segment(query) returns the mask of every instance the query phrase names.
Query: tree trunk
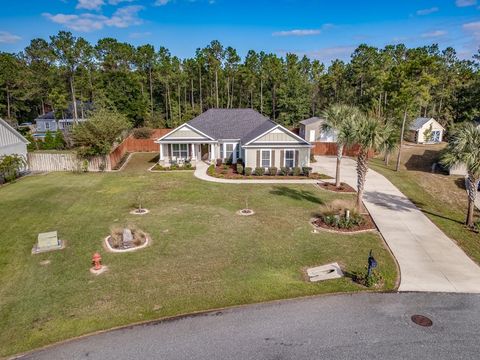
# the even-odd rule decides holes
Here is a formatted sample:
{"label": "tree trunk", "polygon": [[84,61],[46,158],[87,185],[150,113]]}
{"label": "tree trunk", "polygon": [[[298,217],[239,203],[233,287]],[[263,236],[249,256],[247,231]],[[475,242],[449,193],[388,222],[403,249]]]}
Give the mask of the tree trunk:
{"label": "tree trunk", "polygon": [[153,119],[154,112],[153,95],[153,91],[152,74],[152,70],[150,66],[149,68],[149,89],[150,93],[151,111],[152,117]]}
{"label": "tree trunk", "polygon": [[401,154],[403,142],[404,133],[406,120],[407,114],[407,109],[405,109],[404,114],[401,131],[400,143],[398,151],[396,167],[396,171],[399,171],[400,167]]}
{"label": "tree trunk", "polygon": [[216,104],[216,108],[219,108],[219,100],[218,83],[218,72],[219,71],[215,70],[215,90]]}
{"label": "tree trunk", "polygon": [[179,119],[179,123],[180,125],[182,121],[181,104],[181,90],[179,82],[177,85],[178,100],[178,104],[179,110],[178,108]]}
{"label": "tree trunk", "polygon": [[42,115],[45,115],[45,104],[43,98],[41,98]]}
{"label": "tree trunk", "polygon": [[227,89],[227,108],[231,107],[230,106],[230,79],[231,78],[227,77],[227,87],[226,85]]}
{"label": "tree trunk", "polygon": [[8,86],[7,85],[6,91],[7,107],[7,117],[10,121],[11,117],[11,107],[10,98],[10,94]]}
{"label": "tree trunk", "polygon": [[232,78],[231,88],[231,92],[230,99],[231,97],[230,104],[230,108],[233,108],[234,91],[234,75]]}
{"label": "tree trunk", "polygon": [[200,109],[200,113],[203,112],[203,108],[202,91],[202,80],[201,71],[199,68],[199,99]]}
{"label": "tree trunk", "polygon": [[357,158],[357,211],[362,213],[363,209],[363,201],[364,187],[366,179],[368,168],[368,150],[360,149]]}
{"label": "tree trunk", "polygon": [[341,161],[343,156],[343,152],[344,146],[345,145],[337,143],[337,151],[336,170],[336,179],[335,186],[340,189],[341,181],[340,177],[341,173]]}
{"label": "tree trunk", "polygon": [[191,78],[191,103],[192,111],[196,110],[195,109],[194,102],[194,91],[193,82],[193,78]]}
{"label": "tree trunk", "polygon": [[276,113],[275,115],[276,109],[276,86],[274,83],[272,91],[272,105],[273,119],[275,122],[276,118]]}
{"label": "tree trunk", "polygon": [[474,221],[475,201],[477,193],[477,185],[478,181],[472,173],[468,173],[467,179],[467,183],[468,205],[467,213],[466,224],[468,227],[473,228],[474,226]]}
{"label": "tree trunk", "polygon": [[388,152],[385,153],[384,162],[387,167],[389,165],[390,153]]}
{"label": "tree trunk", "polygon": [[74,80],[74,76],[72,75],[71,74],[70,81],[70,86],[72,99],[73,107],[73,116],[74,124],[76,124],[78,123],[78,119],[77,106],[75,94]]}
{"label": "tree trunk", "polygon": [[263,80],[261,77],[260,86],[260,113],[263,114]]}

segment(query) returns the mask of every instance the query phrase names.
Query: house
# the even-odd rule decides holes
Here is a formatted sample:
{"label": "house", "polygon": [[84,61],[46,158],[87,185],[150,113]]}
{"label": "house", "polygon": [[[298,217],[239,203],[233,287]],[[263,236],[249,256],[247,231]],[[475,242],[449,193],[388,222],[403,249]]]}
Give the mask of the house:
{"label": "house", "polygon": [[210,109],[188,122],[178,127],[155,141],[160,145],[160,154],[159,163],[164,166],[169,166],[173,163],[194,162],[202,160],[213,161],[220,159],[236,163],[241,158],[247,167],[298,167],[309,166],[310,160],[310,152],[312,145],[307,141],[252,109]]}
{"label": "house", "polygon": [[[48,131],[53,132],[59,130],[63,132],[68,132],[73,126],[75,122],[73,118],[73,107],[74,106],[70,105],[67,111],[62,113],[61,118],[57,119],[55,113],[55,111],[51,111],[38,117],[35,119],[36,125],[36,131],[33,137],[43,139]],[[90,103],[82,103],[77,104],[78,111],[77,109],[78,115],[77,122],[83,122],[87,120],[84,116],[84,110],[88,110],[92,108]]]}
{"label": "house", "polygon": [[27,145],[30,143],[26,139],[7,122],[0,118],[0,156],[17,154],[23,156],[26,160],[27,156]]}
{"label": "house", "polygon": [[329,131],[322,131],[322,125],[325,121],[325,119],[317,117],[312,117],[302,121],[300,121],[299,134],[302,138],[310,142],[336,142],[336,135],[333,130]]}
{"label": "house", "polygon": [[430,143],[439,143],[442,141],[445,128],[433,118],[420,117],[416,119],[410,126],[405,136],[405,140],[419,144]]}

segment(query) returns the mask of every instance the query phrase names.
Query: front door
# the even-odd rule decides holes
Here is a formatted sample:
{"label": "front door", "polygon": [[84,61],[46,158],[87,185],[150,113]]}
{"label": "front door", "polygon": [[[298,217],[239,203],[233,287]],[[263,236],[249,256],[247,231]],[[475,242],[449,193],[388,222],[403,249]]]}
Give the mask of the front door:
{"label": "front door", "polygon": [[208,160],[209,158],[209,145],[207,144],[202,144],[201,147],[201,159],[204,160]]}

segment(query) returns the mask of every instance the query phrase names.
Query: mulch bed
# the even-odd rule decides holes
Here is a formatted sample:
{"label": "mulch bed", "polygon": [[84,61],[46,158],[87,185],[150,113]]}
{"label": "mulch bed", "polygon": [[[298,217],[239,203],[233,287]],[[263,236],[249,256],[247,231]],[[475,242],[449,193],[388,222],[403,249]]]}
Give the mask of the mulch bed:
{"label": "mulch bed", "polygon": [[318,185],[321,188],[329,191],[343,193],[356,193],[356,191],[354,188],[347,184],[342,182],[341,183],[339,188],[336,187],[334,183],[326,182],[319,182]]}
{"label": "mulch bed", "polygon": [[265,179],[277,179],[288,180],[286,179],[294,180],[319,179],[317,180],[328,179],[332,178],[328,176],[323,174],[311,173],[309,177],[303,176],[295,176],[291,175],[285,176],[280,175],[272,176],[268,175],[258,176],[252,174],[251,176],[246,176],[242,174],[238,174],[236,171],[236,166],[230,165],[227,170],[222,167],[224,166],[215,166],[215,177],[219,178],[230,179],[244,179],[248,180]]}
{"label": "mulch bed", "polygon": [[369,214],[362,214],[364,220],[362,224],[358,226],[349,229],[343,228],[339,228],[331,226],[323,222],[323,218],[317,218],[312,221],[312,225],[316,227],[336,232],[348,233],[352,233],[366,231],[377,230],[373,220]]}

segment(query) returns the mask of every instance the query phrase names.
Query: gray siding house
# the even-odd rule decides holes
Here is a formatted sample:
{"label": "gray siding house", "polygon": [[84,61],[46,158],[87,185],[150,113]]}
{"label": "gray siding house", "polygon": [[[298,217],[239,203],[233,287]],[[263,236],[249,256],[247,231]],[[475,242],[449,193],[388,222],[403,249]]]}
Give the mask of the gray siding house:
{"label": "gray siding house", "polygon": [[213,161],[217,159],[228,160],[235,164],[238,159],[243,159],[246,167],[297,167],[310,166],[310,152],[312,145],[307,141],[252,109],[210,109],[155,141],[160,147],[159,163],[164,166],[169,166],[173,163],[194,162],[202,160]]}
{"label": "gray siding house", "polygon": [[317,117],[312,117],[302,121],[300,121],[299,134],[304,140],[311,142],[336,142],[337,138],[334,131],[322,131],[321,127],[325,120],[325,119]]}
{"label": "gray siding house", "polygon": [[23,156],[26,160],[27,156],[27,145],[30,143],[24,137],[9,124],[7,122],[0,118],[0,156],[16,154]]}
{"label": "gray siding house", "polygon": [[[63,132],[67,132],[72,129],[75,122],[73,118],[73,108],[71,104],[68,110],[64,113],[62,113],[62,118],[57,119],[54,111],[51,111],[38,117],[35,119],[36,127],[36,131],[34,135],[37,138],[44,138],[47,132],[47,131],[54,132],[58,130]],[[90,103],[84,103],[78,102],[77,109],[78,107],[78,114],[79,118],[76,120],[80,123],[88,120],[84,116],[84,112],[87,110],[91,110],[92,106]]]}

